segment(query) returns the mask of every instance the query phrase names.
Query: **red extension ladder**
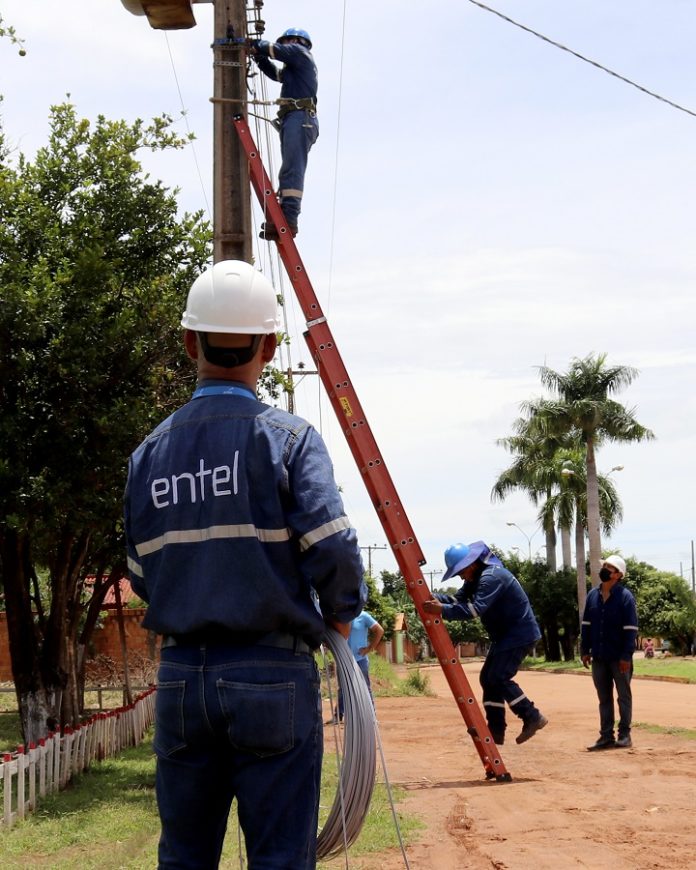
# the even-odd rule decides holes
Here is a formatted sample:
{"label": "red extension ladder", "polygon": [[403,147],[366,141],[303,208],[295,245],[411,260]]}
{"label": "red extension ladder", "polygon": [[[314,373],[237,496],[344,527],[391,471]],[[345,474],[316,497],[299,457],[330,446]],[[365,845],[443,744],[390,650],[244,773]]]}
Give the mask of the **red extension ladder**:
{"label": "red extension ladder", "polygon": [[503,782],[511,780],[459,661],[448,633],[440,618],[424,612],[421,605],[431,597],[420,567],[425,560],[349,377],[307,274],[245,118],[239,115],[234,118],[235,127],[248,158],[250,179],[268,222],[273,223],[278,231],[278,250],[295,292],[306,321],[307,330],[304,335],[322,381],[343,431],[411,596],[444,672],[453,695],[484,766],[486,777]]}

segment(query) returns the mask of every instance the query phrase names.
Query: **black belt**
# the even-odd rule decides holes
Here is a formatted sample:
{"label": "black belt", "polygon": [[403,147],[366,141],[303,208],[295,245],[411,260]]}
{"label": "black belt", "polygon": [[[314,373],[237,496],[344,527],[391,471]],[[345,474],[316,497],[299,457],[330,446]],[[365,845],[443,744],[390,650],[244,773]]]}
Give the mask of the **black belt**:
{"label": "black belt", "polygon": [[291,650],[296,653],[312,654],[313,650],[311,646],[300,638],[290,633],[277,631],[260,635],[256,633],[240,633],[213,630],[197,632],[183,635],[167,635],[162,637],[161,650],[174,647],[207,646],[226,646],[230,647],[253,646],[264,646],[274,648]]}

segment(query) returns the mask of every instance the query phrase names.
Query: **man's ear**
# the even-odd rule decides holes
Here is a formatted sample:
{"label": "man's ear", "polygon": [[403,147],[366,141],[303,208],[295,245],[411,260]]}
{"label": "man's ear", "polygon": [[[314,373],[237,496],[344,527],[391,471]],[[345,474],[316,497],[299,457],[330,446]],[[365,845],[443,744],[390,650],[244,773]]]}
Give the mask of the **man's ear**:
{"label": "man's ear", "polygon": [[266,335],[265,336],[262,345],[262,354],[261,356],[264,364],[271,362],[275,354],[277,346],[277,337],[275,333],[271,333]]}
{"label": "man's ear", "polygon": [[184,344],[186,352],[190,359],[197,362],[199,355],[199,347],[197,333],[191,330],[186,329],[184,332]]}

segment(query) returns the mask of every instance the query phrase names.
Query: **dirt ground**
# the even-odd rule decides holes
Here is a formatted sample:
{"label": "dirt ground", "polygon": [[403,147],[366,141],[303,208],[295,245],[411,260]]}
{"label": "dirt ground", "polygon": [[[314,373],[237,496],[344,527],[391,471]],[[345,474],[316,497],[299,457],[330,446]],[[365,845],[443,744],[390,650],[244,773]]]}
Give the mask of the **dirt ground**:
{"label": "dirt ground", "polygon": [[[557,870],[561,868],[693,870],[696,866],[696,741],[635,727],[638,723],[696,729],[696,685],[638,679],[633,680],[634,714],[633,749],[588,753],[586,747],[598,737],[597,699],[590,675],[519,672],[518,682],[549,719],[549,725],[524,745],[514,743],[521,723],[510,715],[507,738],[500,755],[513,780],[509,783],[486,782],[480,758],[468,734],[439,666],[424,668],[436,697],[378,698],[377,711],[389,782],[407,789],[408,797],[397,808],[421,818],[427,828],[406,851],[410,870],[532,870]],[[353,870],[394,870],[407,866],[400,851],[393,850],[365,859],[349,859]],[[465,672],[480,699],[478,680],[479,663],[465,664]]]}

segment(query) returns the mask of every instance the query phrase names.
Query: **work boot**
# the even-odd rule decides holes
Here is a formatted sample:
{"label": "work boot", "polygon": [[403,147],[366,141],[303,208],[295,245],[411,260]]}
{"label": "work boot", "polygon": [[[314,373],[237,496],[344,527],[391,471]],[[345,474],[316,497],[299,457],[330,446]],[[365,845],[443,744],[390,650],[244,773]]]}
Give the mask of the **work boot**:
{"label": "work boot", "polygon": [[[614,748],[617,744],[613,737],[608,737],[600,736],[600,738],[593,744],[587,747],[587,751],[593,751],[604,750]],[[629,741],[630,744],[630,738]]]}
{"label": "work boot", "polygon": [[632,741],[630,735],[625,735],[618,737],[615,743],[615,748],[632,748]]}
{"label": "work boot", "polygon": [[[278,241],[280,238],[280,234],[274,224],[270,222],[263,222],[259,236],[263,239],[269,241]],[[288,228],[293,239],[298,234],[298,225],[288,224]]]}
{"label": "work boot", "polygon": [[527,741],[548,724],[548,720],[543,714],[539,714],[537,718],[525,721],[521,732],[516,739],[516,743],[520,744]]}

